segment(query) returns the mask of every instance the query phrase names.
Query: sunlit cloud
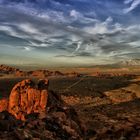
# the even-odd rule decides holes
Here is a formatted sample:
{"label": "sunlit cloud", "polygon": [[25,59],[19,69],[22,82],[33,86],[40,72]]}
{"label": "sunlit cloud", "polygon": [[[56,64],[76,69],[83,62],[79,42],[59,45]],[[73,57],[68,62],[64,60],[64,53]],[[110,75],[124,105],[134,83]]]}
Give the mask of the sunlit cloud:
{"label": "sunlit cloud", "polygon": [[130,7],[129,7],[125,9],[124,8],[124,13],[128,13],[135,9],[136,8],[140,5],[140,0],[125,0],[124,3],[127,4],[131,3]]}
{"label": "sunlit cloud", "polygon": [[[96,60],[96,62],[102,62],[108,60],[113,61],[117,60],[116,57],[121,59],[123,56],[123,54],[126,59],[126,56],[131,57],[139,57],[140,50],[138,49],[139,45],[140,37],[140,32],[139,19],[133,15],[133,19],[136,19],[130,24],[132,16],[130,12],[138,7],[140,3],[139,0],[127,0],[122,2],[110,0],[110,2],[102,3],[104,2],[100,0],[96,1],[84,0],[73,1],[75,0],[66,1],[54,0],[50,1],[42,0],[30,1],[20,2],[7,0],[5,1],[0,0],[0,52],[1,54],[7,51],[7,53],[13,52],[13,54],[18,52],[22,55],[19,57],[26,57],[29,55],[34,59],[48,60],[50,59],[57,62],[59,57],[60,61],[67,63],[66,59],[71,58],[75,61],[71,63],[84,63],[85,59],[94,62],[93,60]],[[126,14],[121,13],[123,9]],[[120,4],[123,8],[120,8]],[[113,9],[118,9],[114,11]]]}

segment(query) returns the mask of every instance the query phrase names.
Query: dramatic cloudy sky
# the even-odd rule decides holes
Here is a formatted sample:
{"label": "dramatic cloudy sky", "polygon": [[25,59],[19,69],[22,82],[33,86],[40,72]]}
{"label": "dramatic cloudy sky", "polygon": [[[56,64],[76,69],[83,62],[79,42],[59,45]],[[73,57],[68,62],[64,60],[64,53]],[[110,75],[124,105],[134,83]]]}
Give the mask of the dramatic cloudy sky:
{"label": "dramatic cloudy sky", "polygon": [[46,64],[52,66],[67,65],[104,64],[109,63],[113,63],[121,60],[128,59],[140,58],[140,0],[0,0],[0,63],[21,64]]}

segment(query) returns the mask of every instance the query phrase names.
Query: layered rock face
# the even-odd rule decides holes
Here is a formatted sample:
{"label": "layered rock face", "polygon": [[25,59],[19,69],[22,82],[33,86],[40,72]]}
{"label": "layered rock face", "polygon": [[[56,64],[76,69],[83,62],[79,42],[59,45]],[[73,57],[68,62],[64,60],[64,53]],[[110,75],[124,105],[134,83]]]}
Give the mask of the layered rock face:
{"label": "layered rock face", "polygon": [[63,102],[58,94],[52,91],[51,90],[48,94],[48,87],[49,83],[47,79],[45,80],[39,80],[36,84],[32,81],[27,79],[20,82],[16,84],[12,90],[10,95],[9,100],[4,99],[0,101],[0,139],[8,139],[12,140],[19,139],[23,140],[28,139],[36,139],[63,140],[80,140],[85,139],[86,130],[85,128],[81,123],[75,110],[71,107],[67,105]]}
{"label": "layered rock face", "polygon": [[35,77],[42,77],[55,76],[64,76],[64,74],[58,71],[54,71],[44,70],[38,70],[34,71],[27,72],[29,73],[28,74]]}
{"label": "layered rock face", "polygon": [[28,76],[27,72],[19,70],[18,69],[15,73],[16,76],[21,77],[23,76],[24,77]]}
{"label": "layered rock face", "polygon": [[1,99],[0,102],[0,112],[4,111],[8,109],[8,99]]}
{"label": "layered rock face", "polygon": [[20,69],[18,69],[8,66],[4,65],[0,65],[0,71],[1,73],[10,74],[14,73]]}
{"label": "layered rock face", "polygon": [[9,104],[8,109],[9,113],[13,114],[17,119],[25,120],[24,119],[26,114],[37,113],[41,113],[39,112],[45,111],[46,105],[47,105],[48,93],[48,80],[41,80],[36,84],[30,80],[25,80],[21,82],[20,82],[14,86],[14,87],[11,92],[9,99]]}
{"label": "layered rock face", "polygon": [[79,77],[80,75],[80,74],[75,72],[67,73],[63,73],[59,71],[52,71],[44,69],[44,71],[42,68],[42,70],[26,71],[21,70],[13,67],[4,65],[0,65],[0,73],[5,74],[12,74],[19,77],[34,77],[43,78],[51,76],[60,76],[75,77]]}
{"label": "layered rock face", "polygon": [[39,80],[37,84],[36,85],[33,81],[26,79],[28,80],[24,80],[16,84],[13,88],[9,97],[9,99],[4,99],[0,100],[0,112],[5,111],[7,111],[13,115],[18,119],[25,120],[25,115],[33,113],[41,113],[45,111],[48,99],[48,87],[49,83],[47,79],[45,80]]}

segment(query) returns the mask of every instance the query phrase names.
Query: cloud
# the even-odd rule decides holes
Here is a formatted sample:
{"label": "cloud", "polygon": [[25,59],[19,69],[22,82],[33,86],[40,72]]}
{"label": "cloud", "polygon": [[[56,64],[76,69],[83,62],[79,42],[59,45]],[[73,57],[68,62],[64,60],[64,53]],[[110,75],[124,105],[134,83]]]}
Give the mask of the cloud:
{"label": "cloud", "polygon": [[[118,56],[124,53],[130,53],[133,49],[133,52],[138,51],[138,43],[140,39],[140,28],[137,23],[132,25],[126,24],[120,20],[121,17],[124,21],[127,17],[120,16],[119,18],[115,12],[115,14],[104,9],[106,5],[114,8],[114,0],[111,4],[106,2],[104,6],[102,0],[100,0],[100,4],[94,1],[87,0],[80,0],[76,1],[72,0],[67,1],[57,0],[42,0],[40,1],[26,0],[26,2],[11,2],[8,0],[3,2],[0,6],[0,51],[2,52],[3,48],[1,47],[6,47],[16,52],[22,53],[23,56],[30,55],[40,58],[39,57],[46,59],[49,55],[52,59],[56,56],[60,58],[72,58],[78,62],[84,61],[84,59],[89,60],[104,59],[104,60]],[[124,4],[129,4],[134,3],[134,1],[127,0]],[[119,9],[117,9],[118,3],[116,2],[116,8],[119,12]],[[78,5],[83,4],[84,1],[84,5]],[[82,10],[85,9],[86,11]]]}
{"label": "cloud", "polygon": [[67,58],[71,57],[69,58],[80,57],[94,57],[94,55],[92,53],[88,52],[77,52],[79,53],[68,55],[56,55],[55,57],[63,58],[67,57]]}
{"label": "cloud", "polygon": [[80,15],[81,17],[81,14],[75,10],[71,10],[70,12],[70,16],[75,18],[76,20]]}
{"label": "cloud", "polygon": [[23,48],[27,51],[31,51],[32,49],[29,47],[25,47]]}
{"label": "cloud", "polygon": [[38,29],[33,27],[32,24],[28,23],[22,23],[24,24],[20,23],[22,24],[17,25],[19,29],[23,30],[25,32],[32,34],[38,34],[39,32],[39,30]]}
{"label": "cloud", "polygon": [[[119,55],[121,49],[122,52],[126,47],[126,49],[130,49],[125,45],[121,44],[118,43],[125,41],[126,42],[130,40],[133,36],[130,36],[130,33],[138,36],[138,35],[135,30],[137,29],[138,32],[138,26],[134,27],[124,28],[121,24],[117,23],[114,23],[113,18],[109,17],[104,21],[97,20],[94,26],[92,26],[82,27],[81,29],[73,27],[74,26],[68,26],[64,24],[61,24],[50,21],[50,19],[38,16],[28,15],[25,13],[21,13],[21,11],[15,11],[16,15],[17,15],[18,19],[14,20],[10,20],[11,22],[10,24],[6,24],[7,22],[9,23],[8,18],[4,18],[0,29],[9,35],[9,36],[22,39],[25,41],[27,41],[26,44],[22,44],[24,49],[24,50],[32,52],[31,51],[33,50],[39,53],[40,52],[45,53],[52,53],[54,57],[56,53],[58,56],[63,57],[89,57],[99,57],[100,55],[104,56],[108,54],[109,55],[111,56],[117,54]],[[9,8],[4,12],[8,15],[6,17],[10,16],[12,15],[8,14],[11,9]],[[129,33],[127,36],[128,31]]]}
{"label": "cloud", "polygon": [[134,1],[132,0],[125,0],[124,3],[124,4],[128,4]]}
{"label": "cloud", "polygon": [[[130,2],[131,4],[129,8],[124,9],[124,13],[128,13],[130,12],[136,8],[140,5],[140,0],[126,0],[124,1],[125,4],[129,4]],[[131,2],[132,2],[132,3]]]}
{"label": "cloud", "polygon": [[84,25],[88,24],[92,24],[98,21],[98,20],[92,17],[89,16],[92,16],[90,15],[95,16],[95,12],[94,11],[87,13],[84,14],[77,11],[78,10],[72,9],[69,14],[70,16],[70,21],[72,22],[76,21],[80,24],[84,24]]}
{"label": "cloud", "polygon": [[80,56],[83,57],[81,56],[86,57],[93,57],[93,54],[89,52],[78,52],[80,53],[76,54],[76,56]]}
{"label": "cloud", "polygon": [[[56,23],[43,17],[43,18],[38,15],[28,15],[25,13],[18,10],[14,11],[13,10],[10,6],[10,8],[5,8],[1,7],[0,14],[4,13],[4,16],[1,16],[1,24],[4,24],[2,25],[1,26],[1,30],[3,30],[9,34],[11,36],[22,38],[29,41],[30,45],[41,47],[44,46],[44,47],[53,46],[57,43],[58,46],[63,45],[62,44],[62,42],[65,42],[65,39],[66,38],[68,44],[69,42],[67,39],[76,39],[76,41],[82,38],[83,38],[87,39],[92,37],[94,39],[94,36],[91,36],[90,34],[78,29],[72,27],[71,29],[69,26],[67,26],[62,24]],[[34,45],[33,42],[41,42],[37,45]],[[9,22],[9,17],[13,16],[12,17],[14,18],[10,19],[10,25]],[[5,12],[2,10],[6,9]],[[59,38],[56,39],[56,37],[60,37]],[[95,38],[96,41],[98,39],[96,38]],[[62,35],[63,37],[62,39],[61,37]],[[48,42],[45,40],[49,40]],[[49,41],[49,45],[48,43]]]}
{"label": "cloud", "polygon": [[82,43],[82,41],[78,41],[76,44],[76,49],[71,53],[73,54],[77,52],[81,47]]}
{"label": "cloud", "polygon": [[117,23],[114,24],[113,22],[113,18],[112,17],[108,17],[105,21],[102,22],[98,20],[95,24],[94,26],[90,26],[83,28],[85,29],[83,30],[87,32],[95,35],[96,34],[104,34],[109,33],[107,34],[111,33],[110,34],[121,31],[122,29],[121,24]]}

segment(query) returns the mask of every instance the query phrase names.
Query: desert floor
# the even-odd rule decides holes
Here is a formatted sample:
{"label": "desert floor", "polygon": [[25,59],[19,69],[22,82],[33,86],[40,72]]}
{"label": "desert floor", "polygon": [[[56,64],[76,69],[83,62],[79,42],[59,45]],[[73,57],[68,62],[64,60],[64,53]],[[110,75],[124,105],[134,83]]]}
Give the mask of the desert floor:
{"label": "desert floor", "polygon": [[[85,123],[86,127],[89,128],[89,134],[94,140],[94,135],[98,136],[98,138],[106,137],[106,139],[112,135],[119,138],[122,136],[122,140],[125,135],[126,139],[132,135],[139,135],[140,131],[140,77],[138,73],[136,76],[124,77],[125,76],[104,77],[99,77],[91,76],[90,75],[83,77],[50,77],[50,83],[49,90],[52,90],[60,94],[63,100],[68,104],[74,107],[77,111],[81,120]],[[8,97],[13,86],[18,82],[24,79],[27,79],[27,77],[23,78],[3,75],[1,75],[0,82],[0,97]],[[31,79],[36,80],[35,77]]]}

